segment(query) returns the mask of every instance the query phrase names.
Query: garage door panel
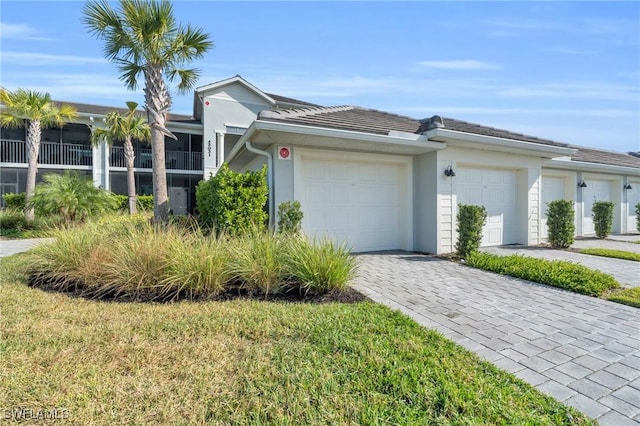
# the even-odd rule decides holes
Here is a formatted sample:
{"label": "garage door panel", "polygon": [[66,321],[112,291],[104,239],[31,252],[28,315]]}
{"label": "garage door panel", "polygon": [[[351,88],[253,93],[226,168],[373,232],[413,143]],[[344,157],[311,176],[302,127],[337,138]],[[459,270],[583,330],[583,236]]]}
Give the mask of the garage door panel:
{"label": "garage door panel", "polygon": [[595,234],[595,230],[592,216],[593,212],[592,208],[595,201],[611,201],[611,181],[603,180],[593,180],[589,179],[586,187],[582,189],[582,196],[584,209],[583,224],[583,235],[588,235]]}
{"label": "garage door panel", "polygon": [[355,251],[370,251],[402,248],[402,212],[406,210],[408,201],[406,198],[404,164],[379,162],[372,160],[368,162],[340,158],[336,160],[322,159],[311,156],[303,156],[300,161],[302,182],[295,183],[302,189],[298,193],[303,194],[301,202],[304,215],[302,223],[303,229],[310,236],[328,236],[338,243],[347,242]]}
{"label": "garage door panel", "polygon": [[517,174],[515,170],[472,168],[460,168],[458,184],[459,203],[466,204],[480,205],[484,206],[487,212],[487,221],[483,229],[482,245],[486,246],[517,243]]}

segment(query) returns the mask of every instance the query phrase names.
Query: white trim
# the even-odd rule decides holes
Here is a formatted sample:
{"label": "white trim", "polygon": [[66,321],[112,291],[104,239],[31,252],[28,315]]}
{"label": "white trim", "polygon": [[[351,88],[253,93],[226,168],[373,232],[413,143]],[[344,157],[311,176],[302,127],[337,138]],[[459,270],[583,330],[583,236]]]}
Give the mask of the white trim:
{"label": "white trim", "polygon": [[542,167],[551,168],[555,168],[564,170],[583,171],[587,172],[624,174],[634,176],[640,176],[640,168],[595,163],[585,162],[579,162],[571,160],[561,159],[553,159],[551,160],[543,160]]}
{"label": "white trim", "polygon": [[[445,129],[435,129],[425,132],[429,140],[434,140],[446,142],[452,145],[457,145],[466,146],[464,143],[471,143],[475,145],[466,147],[480,149],[498,149],[502,152],[511,152],[504,149],[512,148],[512,152],[517,153],[549,154],[555,157],[562,155],[571,155],[578,151],[577,149],[565,147],[561,147],[517,140],[469,133]],[[481,144],[480,146],[474,144]]]}
{"label": "white trim", "polygon": [[256,120],[249,127],[245,133],[239,140],[229,154],[228,161],[231,162],[238,154],[241,149],[244,145],[244,141],[251,138],[256,131],[274,131],[320,137],[349,139],[357,141],[365,141],[379,144],[390,145],[394,145],[400,148],[418,148],[427,152],[446,148],[447,144],[440,142],[433,142],[422,139],[417,140],[413,138],[408,138],[351,131],[286,123],[273,122]]}

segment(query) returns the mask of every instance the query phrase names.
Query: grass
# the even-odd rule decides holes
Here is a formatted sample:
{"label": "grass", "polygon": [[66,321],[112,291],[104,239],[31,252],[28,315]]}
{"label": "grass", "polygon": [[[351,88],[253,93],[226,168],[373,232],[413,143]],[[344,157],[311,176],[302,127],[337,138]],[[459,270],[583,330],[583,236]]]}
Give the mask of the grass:
{"label": "grass", "polygon": [[531,281],[565,289],[586,295],[599,297],[612,290],[621,286],[612,276],[569,261],[541,259],[519,255],[502,256],[479,252],[475,252],[466,258],[467,265],[477,268],[515,277]]}
{"label": "grass", "polygon": [[257,232],[238,237],[206,235],[189,224],[178,224],[155,227],[143,218],[128,218],[116,217],[68,230],[59,230],[54,233],[55,241],[32,250],[28,270],[31,284],[47,289],[78,292],[87,297],[165,301],[185,298],[198,299],[215,298],[222,293],[242,289],[249,293],[266,295],[291,292],[318,294],[345,291],[357,265],[349,251],[326,241],[310,241],[298,235]]}
{"label": "grass", "polygon": [[0,350],[3,360],[0,364],[0,408],[65,409],[73,424],[276,424],[280,425],[417,424],[459,425],[492,424],[591,425],[596,423],[479,358],[433,331],[426,330],[402,314],[370,302],[351,304],[294,304],[239,300],[224,302],[182,302],[171,304],[99,302],[25,286],[27,254],[0,259],[0,273],[3,277],[0,305],[2,313]]}
{"label": "grass", "polygon": [[606,249],[594,248],[589,248],[585,249],[580,249],[579,253],[599,256],[613,258],[628,260],[636,261],[640,261],[640,254],[621,250]]}
{"label": "grass", "polygon": [[635,288],[629,288],[622,290],[617,291],[608,296],[608,300],[616,302],[638,308],[640,308],[640,286]]}

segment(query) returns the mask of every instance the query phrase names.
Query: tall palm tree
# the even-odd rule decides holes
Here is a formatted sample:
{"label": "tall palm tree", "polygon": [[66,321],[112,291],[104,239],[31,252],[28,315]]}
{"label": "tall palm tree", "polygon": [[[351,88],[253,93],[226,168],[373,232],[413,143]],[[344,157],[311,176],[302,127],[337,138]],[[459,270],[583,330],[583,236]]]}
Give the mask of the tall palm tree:
{"label": "tall palm tree", "polygon": [[160,222],[167,221],[169,211],[166,176],[164,141],[165,135],[177,139],[166,127],[167,115],[171,105],[171,99],[166,78],[170,82],[177,81],[178,92],[185,92],[195,87],[200,70],[185,68],[193,60],[201,58],[213,43],[202,29],[176,23],[172,4],[166,0],[120,0],[119,9],[115,10],[106,0],[88,1],[83,8],[83,21],[91,33],[104,43],[104,56],[113,62],[121,73],[120,78],[131,91],[138,87],[138,78],[144,75],[144,87],[145,105],[151,130],[154,209],[154,220]]}
{"label": "tall palm tree", "polygon": [[105,117],[105,129],[99,128],[95,129],[92,133],[91,139],[94,146],[97,145],[104,140],[110,145],[118,141],[122,141],[124,146],[124,152],[127,170],[127,180],[129,203],[129,210],[130,214],[136,214],[136,192],[134,170],[134,165],[135,155],[132,142],[133,138],[142,141],[149,142],[151,138],[150,127],[144,118],[136,113],[137,103],[130,101],[126,102],[128,109],[127,115],[122,115],[116,111],[109,112]]}
{"label": "tall palm tree", "polygon": [[[56,105],[52,100],[49,93],[42,93],[20,88],[14,91],[10,91],[4,88],[0,88],[0,102],[5,106],[0,114],[0,126],[9,128],[27,126],[26,139],[26,144],[28,163],[26,189],[26,201],[28,205],[35,188],[38,160],[42,129],[64,125],[64,123],[77,117],[77,111],[71,105]],[[25,208],[25,214],[27,221],[34,221],[34,208]]]}

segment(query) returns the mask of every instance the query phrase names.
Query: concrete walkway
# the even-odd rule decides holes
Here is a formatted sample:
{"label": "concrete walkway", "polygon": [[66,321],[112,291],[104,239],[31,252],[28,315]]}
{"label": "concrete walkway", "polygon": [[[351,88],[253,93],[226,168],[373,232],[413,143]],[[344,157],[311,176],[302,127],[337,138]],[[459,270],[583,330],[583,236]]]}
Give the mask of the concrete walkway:
{"label": "concrete walkway", "polygon": [[442,259],[409,253],[395,252],[382,254],[364,254],[358,256],[360,268],[355,287],[374,300],[406,313],[422,325],[436,330],[485,359],[531,384],[543,392],[581,411],[605,425],[640,425],[640,309],[556,289],[475,269]]}
{"label": "concrete walkway", "polygon": [[12,255],[21,252],[26,251],[40,244],[53,241],[53,238],[38,238],[34,239],[26,239],[4,240],[0,240],[0,257],[4,257]]}
{"label": "concrete walkway", "polygon": [[[500,255],[509,255],[518,254],[526,256],[541,258],[549,260],[565,260],[581,264],[587,267],[598,270],[611,275],[621,284],[626,287],[640,287],[640,262],[578,253],[564,250],[560,250],[536,246],[507,245],[509,246],[487,247],[482,247],[480,250],[484,252]],[[620,242],[617,245],[640,246],[636,244]],[[600,245],[601,248],[611,248]]]}
{"label": "concrete walkway", "polygon": [[[633,243],[634,240],[603,239],[591,238],[582,238],[575,241],[571,247],[575,249],[596,248],[619,250],[637,253],[640,253],[640,244]],[[640,240],[640,235],[635,239]]]}

